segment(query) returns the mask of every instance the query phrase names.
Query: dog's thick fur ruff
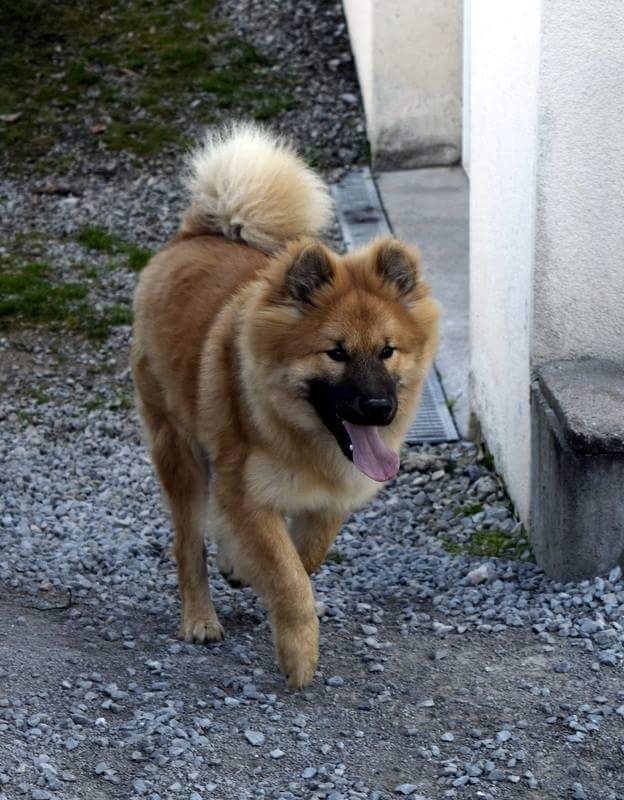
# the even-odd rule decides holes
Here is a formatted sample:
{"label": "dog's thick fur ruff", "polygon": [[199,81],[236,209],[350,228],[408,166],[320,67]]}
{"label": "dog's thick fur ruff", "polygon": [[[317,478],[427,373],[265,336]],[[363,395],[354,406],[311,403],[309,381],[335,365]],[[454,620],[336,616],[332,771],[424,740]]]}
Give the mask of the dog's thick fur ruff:
{"label": "dog's thick fur ruff", "polygon": [[346,514],[369,499],[380,486],[350,460],[341,424],[335,432],[323,420],[311,388],[320,386],[331,412],[349,369],[337,347],[352,355],[355,381],[390,386],[394,408],[375,440],[384,452],[398,451],[436,347],[438,309],[420,275],[418,252],[392,239],[383,239],[347,256],[337,256],[313,238],[327,221],[331,205],[327,189],[285,143],[247,125],[208,140],[192,158],[188,180],[192,197],[179,234],[153,258],[141,275],[134,302],[135,319],[132,363],[137,399],[155,466],[171,507],[182,604],[181,636],[190,641],[210,641],[223,636],[208,587],[203,535],[205,523],[218,548],[218,566],[230,580],[251,584],[268,608],[279,663],[292,686],[304,686],[312,679],[318,659],[318,624],[309,574],[321,564]]}

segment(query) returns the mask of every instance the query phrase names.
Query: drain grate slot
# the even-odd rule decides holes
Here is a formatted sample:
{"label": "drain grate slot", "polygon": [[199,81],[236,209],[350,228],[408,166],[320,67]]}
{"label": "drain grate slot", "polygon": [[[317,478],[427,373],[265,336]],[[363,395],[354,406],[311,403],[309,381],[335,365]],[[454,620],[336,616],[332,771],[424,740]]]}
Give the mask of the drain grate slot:
{"label": "drain grate slot", "polygon": [[457,441],[459,438],[455,424],[447,406],[443,390],[436,372],[432,368],[424,384],[420,404],[416,414],[409,427],[404,441],[410,443],[429,442],[434,443]]}
{"label": "drain grate slot", "polygon": [[[340,182],[332,187],[332,193],[336,202],[337,216],[347,250],[351,250],[365,244],[377,236],[390,234],[391,230],[381,204],[375,184],[368,167],[349,171]],[[425,382],[419,407],[408,429],[406,441],[410,443],[428,442],[433,443],[456,441],[460,439],[452,416],[447,406],[443,389],[435,369],[432,368]]]}

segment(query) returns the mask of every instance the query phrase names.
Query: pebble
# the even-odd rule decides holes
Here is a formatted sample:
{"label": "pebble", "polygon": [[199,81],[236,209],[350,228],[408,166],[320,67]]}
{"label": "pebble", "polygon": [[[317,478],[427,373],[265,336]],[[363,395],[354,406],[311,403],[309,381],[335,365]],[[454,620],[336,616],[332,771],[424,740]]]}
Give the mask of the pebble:
{"label": "pebble", "polygon": [[407,796],[414,793],[418,788],[417,786],[409,783],[398,784],[394,789],[395,793]]}
{"label": "pebble", "polygon": [[491,569],[490,565],[486,563],[468,572],[467,577],[471,584],[476,585],[486,582],[490,577],[491,573]]}
{"label": "pebble", "polygon": [[265,741],[265,736],[263,733],[251,730],[247,730],[243,733],[246,739],[252,746],[261,746]]}
{"label": "pebble", "polygon": [[[125,325],[103,342],[76,342],[73,337],[25,337],[17,350],[0,332],[0,357],[7,374],[0,403],[0,589],[37,603],[43,595],[64,599],[49,615],[30,609],[10,622],[27,629],[32,616],[63,626],[63,641],[78,642],[76,652],[59,650],[37,677],[1,668],[0,739],[6,743],[0,775],[0,795],[66,800],[96,781],[104,795],[131,789],[142,798],[206,800],[208,794],[287,800],[313,793],[328,800],[380,800],[386,796],[368,785],[352,759],[355,748],[376,768],[397,742],[443,781],[435,797],[496,796],[515,791],[510,783],[537,789],[537,773],[547,794],[559,791],[561,763],[544,775],[542,754],[559,740],[567,753],[596,748],[615,737],[624,697],[617,694],[623,661],[624,585],[619,567],[598,580],[564,584],[549,580],[527,557],[512,561],[469,553],[473,536],[492,530],[521,533],[497,478],[489,473],[469,443],[408,448],[402,472],[378,497],[346,519],[338,541],[342,562],[325,564],[313,578],[322,638],[320,665],[329,687],[349,686],[341,692],[326,690],[318,676],[305,693],[287,690],[271,658],[265,612],[249,590],[233,592],[210,566],[215,603],[229,636],[208,649],[173,640],[179,610],[170,526],[131,404],[132,384],[126,360],[131,331]],[[106,273],[89,299],[93,308],[128,301],[137,277],[108,255],[84,250],[74,239],[78,227],[96,222],[152,250],[173,233],[184,198],[173,163],[143,165],[140,173],[121,155],[111,164],[105,148],[92,148],[80,179],[78,203],[58,207],[54,198],[32,194],[36,179],[0,177],[3,231],[41,230],[41,253],[72,281],[80,263]],[[277,71],[292,62],[310,81],[280,124],[337,171],[361,158],[365,145],[358,91],[340,4],[288,0],[285,4],[234,1],[224,12],[243,32],[261,16],[260,53],[269,46]],[[457,657],[475,659],[480,670],[465,695],[452,689]],[[533,678],[523,687],[513,671],[516,629],[522,637]],[[496,734],[472,729],[462,710],[473,708]],[[510,701],[492,709],[486,693],[504,685]],[[230,770],[230,759],[245,761],[244,786]],[[27,393],[35,381],[50,399],[39,403]],[[586,696],[564,711],[559,705],[582,691],[587,678]],[[398,784],[395,794],[415,795],[416,784]],[[580,775],[591,798],[598,790],[590,776]],[[454,511],[477,504],[483,509],[462,517]],[[287,756],[288,769],[270,762]],[[513,718],[521,713],[528,718],[524,728]],[[327,723],[336,707],[340,724]],[[121,780],[115,791],[103,783]],[[23,358],[32,372],[17,368]],[[311,784],[303,790],[297,776]]]}

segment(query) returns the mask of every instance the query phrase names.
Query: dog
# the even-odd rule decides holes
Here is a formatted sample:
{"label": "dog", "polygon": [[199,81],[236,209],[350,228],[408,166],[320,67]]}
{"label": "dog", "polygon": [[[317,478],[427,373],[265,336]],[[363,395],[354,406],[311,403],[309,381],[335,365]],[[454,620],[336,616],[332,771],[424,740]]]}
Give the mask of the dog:
{"label": "dog", "polygon": [[190,158],[186,177],[190,198],[178,234],[153,257],[140,276],[134,299],[134,323],[131,361],[137,405],[172,517],[182,612],[179,634],[186,641],[209,642],[224,636],[208,587],[204,530],[206,523],[217,546],[219,569],[231,580],[251,586],[267,608],[278,662],[290,685],[303,688],[314,676],[318,659],[319,625],[309,576],[320,566],[346,515],[369,500],[399,469],[399,450],[437,346],[439,309],[422,277],[418,251],[388,236],[347,255],[337,255],[317,238],[333,216],[328,188],[285,141],[258,127],[240,124],[209,136]]}

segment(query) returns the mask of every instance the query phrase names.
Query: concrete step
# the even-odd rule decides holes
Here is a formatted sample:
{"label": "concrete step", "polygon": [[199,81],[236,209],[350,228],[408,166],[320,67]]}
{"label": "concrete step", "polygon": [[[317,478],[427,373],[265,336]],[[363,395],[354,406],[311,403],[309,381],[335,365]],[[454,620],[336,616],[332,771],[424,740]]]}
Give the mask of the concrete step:
{"label": "concrete step", "polygon": [[594,577],[624,563],[624,366],[610,362],[592,359],[579,359],[567,361],[553,361],[538,367],[532,387],[532,484],[531,537],[538,564],[553,578],[566,581]]}

